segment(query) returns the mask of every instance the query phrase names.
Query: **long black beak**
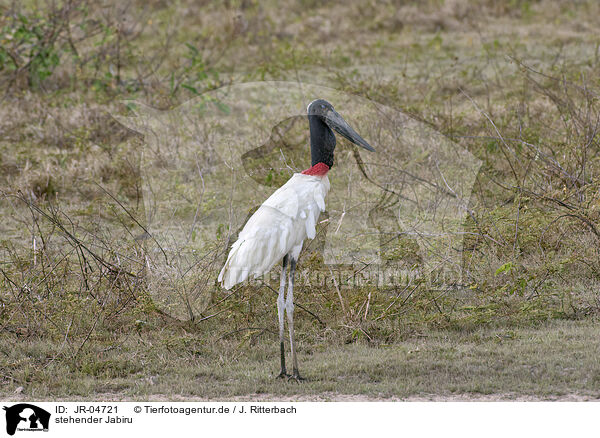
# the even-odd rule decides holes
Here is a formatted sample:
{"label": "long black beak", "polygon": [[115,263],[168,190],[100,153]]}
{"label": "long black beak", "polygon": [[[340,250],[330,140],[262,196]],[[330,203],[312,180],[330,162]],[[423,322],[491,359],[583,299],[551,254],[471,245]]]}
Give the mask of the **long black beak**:
{"label": "long black beak", "polygon": [[330,128],[334,130],[341,135],[353,143],[366,149],[373,152],[376,150],[368,144],[342,117],[341,115],[334,110],[327,111],[326,122]]}

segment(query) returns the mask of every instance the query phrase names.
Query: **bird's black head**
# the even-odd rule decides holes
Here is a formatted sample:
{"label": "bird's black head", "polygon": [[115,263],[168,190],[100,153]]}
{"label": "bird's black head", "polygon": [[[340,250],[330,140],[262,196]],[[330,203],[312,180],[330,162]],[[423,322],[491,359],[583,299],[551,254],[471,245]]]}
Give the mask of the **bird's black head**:
{"label": "bird's black head", "polygon": [[309,104],[307,108],[307,112],[309,116],[318,116],[324,119],[327,115],[327,112],[334,110],[333,106],[330,103],[323,99],[316,99]]}
{"label": "bird's black head", "polygon": [[313,166],[320,162],[325,163],[330,169],[333,165],[334,159],[334,151],[336,144],[336,140],[333,130],[353,143],[370,151],[375,150],[355,131],[348,124],[334,109],[330,103],[322,99],[317,99],[310,103],[307,108],[307,112],[309,120],[311,147],[311,160]]}

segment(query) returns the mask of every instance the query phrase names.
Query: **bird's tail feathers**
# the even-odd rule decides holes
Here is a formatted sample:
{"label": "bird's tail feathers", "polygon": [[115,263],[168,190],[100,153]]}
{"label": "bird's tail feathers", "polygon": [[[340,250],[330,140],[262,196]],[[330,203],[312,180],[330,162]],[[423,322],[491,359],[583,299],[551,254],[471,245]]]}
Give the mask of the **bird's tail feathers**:
{"label": "bird's tail feathers", "polygon": [[219,274],[218,278],[218,282],[221,283],[224,288],[228,290],[240,281],[235,281],[236,277],[238,277],[237,272],[233,276],[235,269],[231,269],[231,263],[233,259],[238,252],[244,241],[245,240],[237,240],[232,246],[225,264]]}

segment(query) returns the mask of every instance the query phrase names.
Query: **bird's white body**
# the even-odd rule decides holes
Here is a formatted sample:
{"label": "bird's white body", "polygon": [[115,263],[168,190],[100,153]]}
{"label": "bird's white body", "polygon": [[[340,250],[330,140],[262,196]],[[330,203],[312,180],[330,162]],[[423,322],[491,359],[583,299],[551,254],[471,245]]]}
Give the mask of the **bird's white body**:
{"label": "bird's white body", "polygon": [[[294,279],[297,261],[305,238],[313,239],[316,234],[316,226],[320,213],[325,211],[325,199],[330,187],[327,175],[334,162],[334,152],[336,141],[334,131],[359,146],[370,151],[375,151],[334,109],[330,103],[322,99],[315,99],[307,108],[310,135],[311,161],[312,167],[294,175],[267,199],[249,219],[240,233],[238,239],[232,246],[225,264],[217,279],[227,290],[251,276],[257,277],[269,272],[278,261],[282,260],[282,266],[277,303],[280,345],[281,373],[277,376],[292,378],[298,381],[303,380],[299,373],[294,340],[294,324],[293,320],[294,306]],[[293,368],[291,375],[287,373],[285,364],[284,333],[284,315],[287,315]],[[286,296],[286,275],[288,280]]]}
{"label": "bird's white body", "polygon": [[269,197],[249,219],[240,233],[238,239],[232,246],[225,264],[219,275],[218,280],[227,290],[251,276],[257,277],[266,273],[288,253],[297,261],[303,242],[306,238],[313,239],[316,233],[316,224],[321,212],[325,211],[325,198],[331,186],[326,175],[320,176],[295,173],[289,180]]}

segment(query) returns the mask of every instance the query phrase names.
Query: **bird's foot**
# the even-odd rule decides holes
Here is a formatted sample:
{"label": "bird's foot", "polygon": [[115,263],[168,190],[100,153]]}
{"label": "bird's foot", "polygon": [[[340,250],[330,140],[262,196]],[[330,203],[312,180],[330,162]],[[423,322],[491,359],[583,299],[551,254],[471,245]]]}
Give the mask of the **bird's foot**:
{"label": "bird's foot", "polygon": [[300,382],[305,381],[306,379],[300,376],[299,372],[296,369],[291,376],[288,376],[288,381],[293,380],[299,383]]}
{"label": "bird's foot", "polygon": [[276,378],[288,378],[288,380],[291,376],[284,370],[282,370]]}

